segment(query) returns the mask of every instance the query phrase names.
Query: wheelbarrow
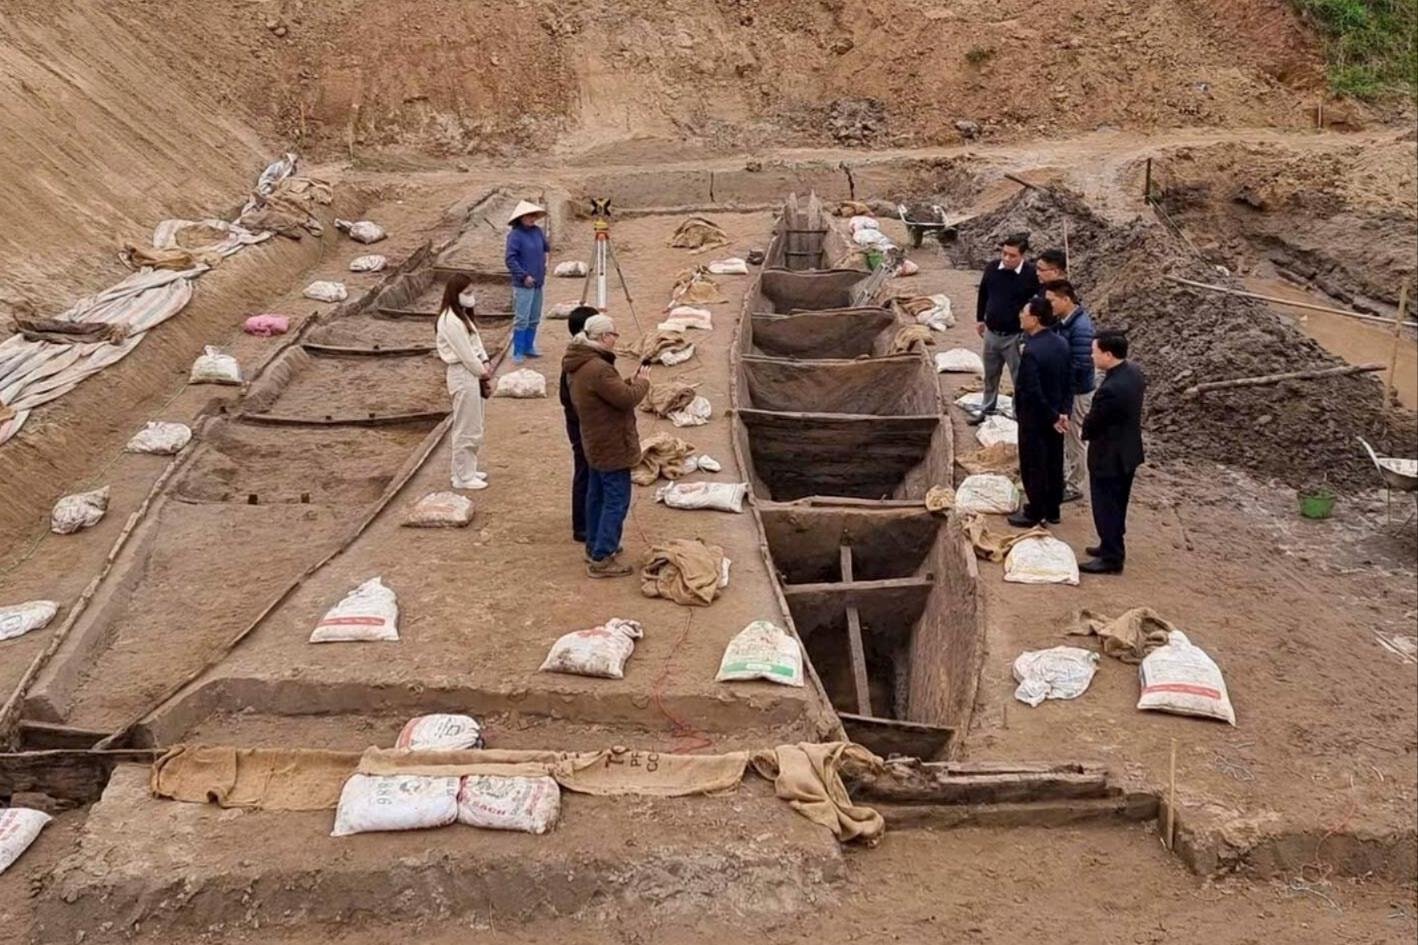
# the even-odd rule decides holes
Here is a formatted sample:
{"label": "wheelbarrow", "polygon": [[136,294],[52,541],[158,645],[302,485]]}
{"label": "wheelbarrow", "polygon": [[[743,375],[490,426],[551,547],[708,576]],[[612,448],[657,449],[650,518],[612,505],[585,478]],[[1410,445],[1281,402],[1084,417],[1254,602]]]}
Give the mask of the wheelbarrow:
{"label": "wheelbarrow", "polygon": [[[1398,491],[1408,493],[1418,492],[1418,460],[1379,456],[1368,442],[1359,436],[1359,441],[1365,449],[1378,471],[1386,492],[1388,507],[1388,518],[1391,523],[1391,509],[1392,491]],[[1404,524],[1413,517],[1414,513],[1410,513]],[[1418,512],[1418,503],[1415,503],[1415,512]]]}
{"label": "wheelbarrow", "polygon": [[958,234],[956,226],[947,222],[946,211],[939,205],[915,204],[908,208],[905,204],[898,204],[898,214],[901,221],[906,228],[913,248],[920,248],[927,233],[935,236],[942,246],[955,240]]}

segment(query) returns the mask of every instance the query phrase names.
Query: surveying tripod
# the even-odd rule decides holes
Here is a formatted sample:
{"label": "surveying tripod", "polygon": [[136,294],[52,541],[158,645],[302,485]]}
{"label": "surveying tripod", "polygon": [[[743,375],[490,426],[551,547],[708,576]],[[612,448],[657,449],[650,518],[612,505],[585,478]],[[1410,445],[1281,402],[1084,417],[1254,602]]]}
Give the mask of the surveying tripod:
{"label": "surveying tripod", "polygon": [[610,198],[593,198],[591,200],[591,214],[594,238],[591,266],[588,270],[581,295],[581,304],[585,305],[593,282],[595,286],[595,306],[600,313],[607,312],[608,282],[609,265],[614,267],[627,302],[629,312],[639,334],[644,334],[636,315],[632,298],[611,241],[610,226],[612,211]]}

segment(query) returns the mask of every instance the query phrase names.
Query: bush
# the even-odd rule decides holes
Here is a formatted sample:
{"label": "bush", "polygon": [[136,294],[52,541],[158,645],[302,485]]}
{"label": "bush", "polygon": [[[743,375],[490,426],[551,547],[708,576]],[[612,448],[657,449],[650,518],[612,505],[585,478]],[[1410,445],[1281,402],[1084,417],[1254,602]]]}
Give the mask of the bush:
{"label": "bush", "polygon": [[1390,94],[1418,95],[1418,47],[1414,44],[1418,31],[1418,4],[1411,0],[1293,0],[1303,16],[1316,25],[1324,40],[1328,62],[1327,75],[1330,86],[1337,94],[1373,100]]}

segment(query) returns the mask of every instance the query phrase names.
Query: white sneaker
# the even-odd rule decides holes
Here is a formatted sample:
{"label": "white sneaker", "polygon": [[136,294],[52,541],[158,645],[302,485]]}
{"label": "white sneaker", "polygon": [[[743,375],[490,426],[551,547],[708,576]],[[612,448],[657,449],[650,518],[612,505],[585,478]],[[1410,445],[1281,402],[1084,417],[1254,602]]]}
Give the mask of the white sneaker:
{"label": "white sneaker", "polygon": [[474,479],[472,482],[464,484],[453,482],[453,488],[458,490],[475,491],[482,490],[488,488],[488,482],[484,479]]}

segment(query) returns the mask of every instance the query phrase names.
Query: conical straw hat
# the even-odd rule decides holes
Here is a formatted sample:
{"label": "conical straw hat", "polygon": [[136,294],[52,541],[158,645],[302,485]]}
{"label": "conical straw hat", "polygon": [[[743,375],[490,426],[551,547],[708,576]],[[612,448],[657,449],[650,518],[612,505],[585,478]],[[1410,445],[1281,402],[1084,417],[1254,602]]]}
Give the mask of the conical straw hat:
{"label": "conical straw hat", "polygon": [[507,220],[509,226],[515,224],[521,217],[531,214],[546,215],[547,211],[542,207],[530,202],[526,200],[521,200],[516,206]]}

